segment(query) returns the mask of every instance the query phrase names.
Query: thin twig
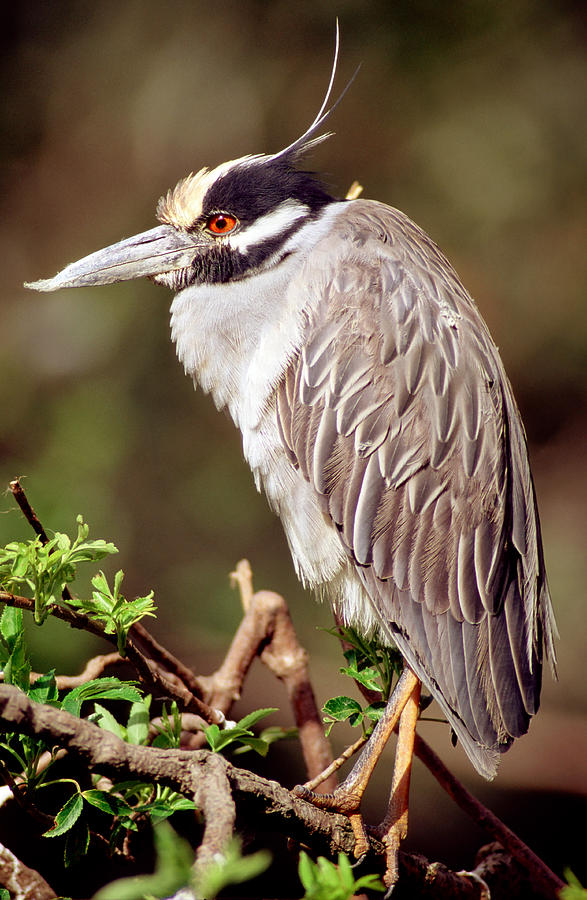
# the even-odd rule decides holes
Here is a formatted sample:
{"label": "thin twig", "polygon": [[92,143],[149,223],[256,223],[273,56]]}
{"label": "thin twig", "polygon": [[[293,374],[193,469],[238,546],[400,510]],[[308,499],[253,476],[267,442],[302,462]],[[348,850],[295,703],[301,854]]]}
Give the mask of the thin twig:
{"label": "thin twig", "polygon": [[320,773],[316,777],[309,781],[305,782],[304,787],[310,790],[315,790],[316,787],[321,784],[332,774],[338,770],[367,743],[369,736],[363,735],[344,750],[342,754]]}
{"label": "thin twig", "polygon": [[[110,653],[98,655],[88,660],[82,672],[77,675],[56,675],[55,678],[56,685],[58,690],[70,690],[95,679],[103,675],[106,669],[119,664],[123,661],[118,651]],[[43,676],[38,673],[31,673],[31,683],[35,683],[38,678]]]}
{"label": "thin twig", "polygon": [[156,640],[153,635],[138,621],[132,627],[134,641],[136,645],[140,644],[143,655],[148,656],[171,674],[175,675],[187,688],[194,696],[202,700],[204,692],[200,680],[193,671]]}
{"label": "thin twig", "polygon": [[[42,524],[31,505],[21,484],[19,478],[15,478],[10,482],[9,486],[24,516],[40,539],[42,544],[45,545],[50,541]],[[64,601],[70,601],[72,596],[66,584],[62,590],[62,597]]]}
{"label": "thin twig", "polygon": [[[211,723],[222,724],[223,716],[203,702],[201,685],[190,670],[157,642],[140,623],[135,623],[129,631],[127,638],[126,653],[129,659],[134,665],[143,681],[150,683],[163,693],[169,695],[187,709],[197,713]],[[10,488],[26,519],[45,545],[48,541],[47,533],[29,501],[19,479],[15,478],[10,483]],[[87,617],[79,614],[68,617],[57,612],[62,607],[53,607],[52,614],[67,621],[74,627],[82,628],[115,643],[115,636],[105,634],[101,626]],[[62,592],[62,598],[66,603],[73,598],[66,585]],[[0,600],[6,600],[4,592],[0,592]]]}
{"label": "thin twig", "polygon": [[40,538],[43,544],[48,543],[49,539],[42,524],[38,518],[29,501],[20,483],[19,478],[15,478],[10,482],[9,487],[23,514],[35,532]]}
{"label": "thin twig", "polygon": [[245,613],[249,610],[254,592],[253,588],[252,571],[249,561],[246,559],[242,559],[237,563],[234,571],[229,574],[231,587],[238,587],[242,606]]}

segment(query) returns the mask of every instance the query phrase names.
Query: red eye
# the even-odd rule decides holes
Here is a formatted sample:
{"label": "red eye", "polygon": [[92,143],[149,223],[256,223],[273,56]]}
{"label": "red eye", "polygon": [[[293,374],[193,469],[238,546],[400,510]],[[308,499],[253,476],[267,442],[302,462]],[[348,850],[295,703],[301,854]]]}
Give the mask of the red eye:
{"label": "red eye", "polygon": [[238,223],[238,221],[235,217],[228,214],[218,213],[211,216],[207,221],[206,226],[207,230],[216,235],[224,235],[232,232]]}

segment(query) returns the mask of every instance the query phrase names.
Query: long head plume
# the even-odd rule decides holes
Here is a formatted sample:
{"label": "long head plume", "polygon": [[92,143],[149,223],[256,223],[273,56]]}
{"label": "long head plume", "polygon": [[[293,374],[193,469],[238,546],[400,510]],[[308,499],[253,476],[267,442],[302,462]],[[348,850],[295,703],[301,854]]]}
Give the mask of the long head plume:
{"label": "long head plume", "polygon": [[303,154],[332,136],[332,132],[328,132],[315,136],[341,102],[357,76],[360,66],[358,66],[351,78],[334,103],[328,107],[334,84],[338,64],[340,41],[340,34],[338,18],[336,24],[335,50],[333,63],[327,91],[321,106],[313,122],[303,134],[287,147],[267,158],[274,160],[286,160],[293,163]]}

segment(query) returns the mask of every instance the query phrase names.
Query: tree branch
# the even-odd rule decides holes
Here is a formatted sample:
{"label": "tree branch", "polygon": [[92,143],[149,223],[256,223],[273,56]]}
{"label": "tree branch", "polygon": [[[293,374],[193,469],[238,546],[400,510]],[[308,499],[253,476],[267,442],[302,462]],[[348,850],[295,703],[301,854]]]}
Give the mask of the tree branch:
{"label": "tree branch", "polygon": [[[220,846],[232,829],[235,819],[249,830],[257,828],[278,831],[303,844],[311,843],[318,852],[343,851],[351,855],[354,848],[354,836],[347,817],[323,811],[295,797],[278,783],[234,766],[223,757],[206,750],[193,751],[169,750],[127,744],[114,735],[83,719],[79,719],[63,711],[33,702],[19,689],[10,685],[0,685],[0,719],[6,730],[26,734],[63,747],[91,768],[111,777],[118,778],[131,776],[156,781],[197,800],[206,817],[204,857]],[[431,864],[418,855],[400,853],[401,893],[413,899],[462,898],[466,900],[483,900],[483,889],[479,878],[492,868],[489,857],[472,873],[455,873],[438,863]],[[380,842],[370,837],[370,850],[381,857],[384,850]],[[500,880],[504,881],[503,868],[512,862],[502,855]],[[548,891],[543,897],[555,898],[555,891]],[[495,899],[509,895],[496,893]],[[232,793],[232,799],[226,787],[228,783]]]}
{"label": "tree branch", "polygon": [[[309,675],[307,653],[300,645],[284,598],[275,592],[267,591],[253,592],[252,573],[248,561],[242,559],[231,574],[232,581],[239,586],[244,615],[221,666],[212,676],[199,678],[207,703],[227,714],[233,702],[239,697],[251,664],[258,654],[261,660],[284,685],[293,711],[308,776],[313,779],[332,762],[332,753],[322,725]],[[324,781],[321,788],[327,792],[333,790],[337,779],[333,776]]]}
{"label": "tree branch", "polygon": [[56,893],[37,871],[26,866],[6,846],[0,844],[0,884],[9,891],[14,900],[29,900],[33,898],[37,900],[55,900]]}
{"label": "tree branch", "polygon": [[[9,722],[14,715],[14,730],[31,733],[63,746],[106,774],[129,772],[162,781],[185,793],[197,795],[208,820],[216,820],[216,827],[207,825],[201,857],[214,853],[232,829],[236,812],[226,784],[245,799],[256,815],[277,816],[287,834],[306,841],[308,832],[349,853],[353,848],[353,838],[347,819],[320,811],[292,796],[286,789],[236,768],[208,751],[165,751],[128,745],[85,721],[50,708],[48,715],[19,692],[16,704],[12,686],[0,686],[0,703]],[[182,708],[209,722],[221,723],[238,695],[256,654],[285,685],[295,717],[309,778],[313,778],[331,763],[332,755],[322,727],[308,673],[306,652],[299,645],[286,603],[280,595],[267,591],[253,592],[250,564],[241,560],[233,577],[239,586],[245,614],[223,662],[214,676],[199,677],[157,642],[139,622],[129,630],[126,654],[149,691],[174,698]],[[464,788],[422,738],[416,735],[415,752],[458,805],[507,849],[525,868],[545,896],[552,897],[564,884],[513,832]],[[115,636],[105,634],[103,626],[65,605],[51,608],[52,615],[115,644]],[[44,544],[49,539],[28,500],[17,478],[9,485],[25,517]],[[81,684],[119,657],[115,653],[91,659],[84,673],[72,680]],[[35,601],[0,590],[0,601],[33,612]],[[177,775],[170,780],[161,760],[171,753]],[[211,768],[206,781],[215,788],[205,790],[194,772]],[[120,746],[107,763],[103,756],[104,747],[115,740]],[[185,766],[194,771],[182,787],[177,779]],[[336,781],[334,774],[322,789],[331,791]],[[63,592],[64,601],[72,598],[67,588]],[[27,730],[33,718],[36,723],[32,732]],[[219,765],[226,766],[226,774],[221,775]]]}
{"label": "tree branch", "polygon": [[465,812],[481,827],[498,841],[506,851],[520,863],[529,873],[536,886],[548,896],[554,896],[565,885],[552,870],[504,823],[467,790],[464,786],[449,770],[427,742],[416,733],[414,752],[453,800]]}

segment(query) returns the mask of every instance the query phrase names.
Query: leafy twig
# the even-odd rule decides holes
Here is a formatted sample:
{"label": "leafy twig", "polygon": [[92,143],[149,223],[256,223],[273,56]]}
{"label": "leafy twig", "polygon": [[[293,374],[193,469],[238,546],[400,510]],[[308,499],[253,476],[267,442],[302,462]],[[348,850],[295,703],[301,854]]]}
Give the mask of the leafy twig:
{"label": "leafy twig", "polygon": [[[200,715],[208,722],[219,724],[224,721],[224,716],[197,698],[177,679],[171,677],[141,652],[134,643],[134,625],[129,632],[126,649],[128,659],[134,665],[146,688],[159,696],[168,696],[178,702],[182,708]],[[67,623],[72,627],[85,630],[116,645],[116,636],[106,634],[103,625],[66,606],[53,606],[51,610],[51,615]],[[0,601],[14,607],[32,612],[34,611],[34,600],[4,591],[0,591]]]}

